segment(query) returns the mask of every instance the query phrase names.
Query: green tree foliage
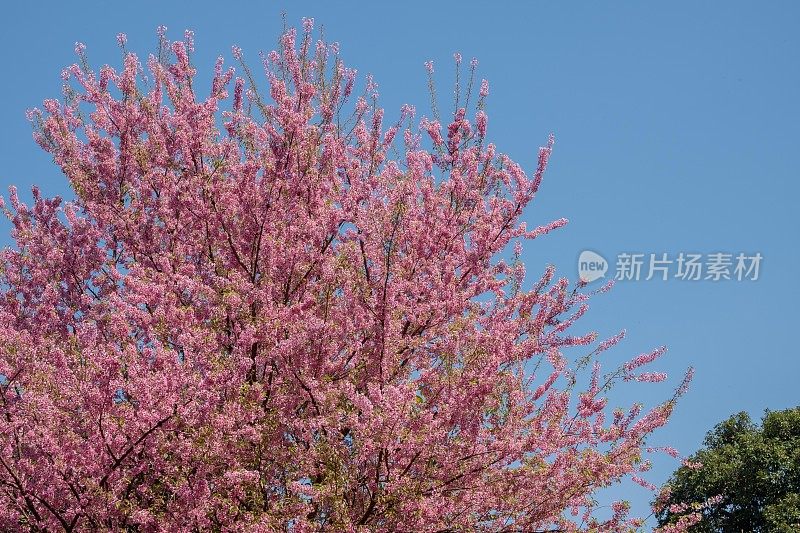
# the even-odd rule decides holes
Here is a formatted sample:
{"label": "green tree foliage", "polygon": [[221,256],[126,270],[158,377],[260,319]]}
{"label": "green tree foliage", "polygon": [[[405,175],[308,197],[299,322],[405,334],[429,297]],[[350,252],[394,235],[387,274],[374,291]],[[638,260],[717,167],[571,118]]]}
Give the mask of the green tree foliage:
{"label": "green tree foliage", "polygon": [[[683,515],[693,512],[693,504],[707,504],[701,509],[702,520],[693,526],[689,531],[706,532],[800,532],[800,407],[781,411],[765,412],[760,428],[753,423],[747,413],[741,412],[718,424],[705,438],[704,447],[675,472],[665,487],[657,515],[660,525],[675,523]],[[691,464],[696,462],[701,464],[700,468]]]}

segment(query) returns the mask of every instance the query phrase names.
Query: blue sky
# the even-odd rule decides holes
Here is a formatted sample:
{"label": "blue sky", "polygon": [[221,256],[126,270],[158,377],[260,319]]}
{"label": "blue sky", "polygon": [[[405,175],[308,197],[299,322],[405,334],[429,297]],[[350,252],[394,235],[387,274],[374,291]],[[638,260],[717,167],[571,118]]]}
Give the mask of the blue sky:
{"label": "blue sky", "polygon": [[[670,348],[659,366],[672,373],[669,385],[623,384],[613,397],[618,404],[665,399],[687,365],[697,367],[696,379],[674,414],[671,424],[652,438],[654,444],[673,444],[686,454],[693,451],[713,424],[742,409],[758,419],[766,407],[775,410],[800,405],[797,382],[800,370],[797,345],[800,250],[797,243],[799,178],[796,155],[800,140],[800,4],[793,2],[672,2],[660,5],[631,2],[485,4],[474,2],[409,2],[383,3],[309,2],[139,2],[11,3],[5,6],[0,44],[4,73],[0,91],[0,187],[15,184],[26,190],[35,182],[48,194],[69,195],[63,176],[33,141],[24,111],[60,94],[60,69],[74,62],[74,41],[85,41],[92,64],[119,63],[115,34],[126,31],[129,47],[143,56],[156,45],[155,27],[163,23],[175,39],[187,28],[195,30],[198,68],[208,71],[219,53],[230,59],[230,45],[237,44],[253,59],[257,51],[273,49],[281,27],[281,10],[292,25],[313,16],[330,40],[339,41],[346,64],[374,74],[387,115],[395,117],[402,103],[412,103],[424,114],[428,101],[423,61],[435,60],[441,108],[449,104],[453,52],[480,59],[479,76],[490,79],[489,135],[499,148],[532,171],[538,148],[553,131],[557,143],[540,194],[525,216],[531,225],[567,216],[570,225],[525,247],[524,258],[532,276],[551,261],[569,278],[577,277],[577,257],[585,248],[597,251],[613,264],[617,253],[761,253],[763,257],[758,281],[625,281],[608,294],[596,297],[581,326],[609,336],[626,327],[629,337],[607,357],[609,365],[664,343]],[[643,489],[626,487],[615,492],[634,502],[634,511],[644,512],[649,496]],[[649,480],[660,485],[676,463],[659,458]],[[9,243],[7,222],[1,222],[0,245]]]}

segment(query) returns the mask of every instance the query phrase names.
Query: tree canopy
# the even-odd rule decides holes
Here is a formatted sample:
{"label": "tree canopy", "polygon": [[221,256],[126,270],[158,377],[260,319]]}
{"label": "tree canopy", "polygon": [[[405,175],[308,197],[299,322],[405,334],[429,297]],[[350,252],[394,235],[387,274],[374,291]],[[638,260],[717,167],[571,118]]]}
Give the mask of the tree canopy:
{"label": "tree canopy", "polygon": [[770,531],[793,532],[800,531],[800,407],[779,411],[766,411],[760,426],[754,424],[747,413],[741,412],[720,423],[707,434],[702,448],[674,473],[665,488],[658,517],[661,525],[673,522],[693,510],[692,504],[716,500],[702,508],[702,520],[690,528],[693,532],[761,532]]}
{"label": "tree canopy", "polygon": [[68,177],[76,199],[47,198],[36,188],[29,206],[12,190],[4,212],[11,219],[16,246],[0,255],[0,372],[4,377],[0,399],[0,529],[153,531],[536,531],[541,529],[622,528],[641,523],[621,501],[604,514],[593,497],[599,489],[646,471],[645,438],[668,421],[676,397],[654,406],[608,409],[606,392],[618,381],[658,382],[667,376],[645,370],[665,349],[647,351],[603,375],[598,356],[621,340],[621,333],[595,345],[597,334],[575,325],[587,309],[590,292],[542,263],[531,283],[526,284],[521,245],[566,224],[563,218],[531,228],[521,218],[538,190],[554,143],[547,140],[530,175],[486,138],[488,81],[463,83],[448,115],[416,118],[414,107],[404,105],[397,121],[386,125],[371,78],[357,97],[355,71],[344,66],[336,45],[316,40],[309,20],[300,32],[290,29],[282,36],[279,49],[261,56],[266,82],[258,81],[235,47],[239,76],[219,58],[205,98],[193,63],[194,35],[172,42],[160,31],[160,49],[143,64],[119,36],[124,65],[91,70],[84,46],[76,47],[81,61],[63,71],[64,96],[30,112],[36,139]]}

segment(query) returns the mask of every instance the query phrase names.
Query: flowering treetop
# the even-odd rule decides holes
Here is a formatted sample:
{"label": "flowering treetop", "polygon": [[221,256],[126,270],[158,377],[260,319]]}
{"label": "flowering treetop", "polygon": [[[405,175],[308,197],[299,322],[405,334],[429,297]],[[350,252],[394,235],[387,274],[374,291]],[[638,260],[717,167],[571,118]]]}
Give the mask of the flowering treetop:
{"label": "flowering treetop", "polygon": [[[588,295],[547,268],[526,291],[519,244],[564,225],[563,219],[530,230],[520,216],[537,193],[552,147],[552,137],[539,152],[538,165],[530,176],[486,139],[488,82],[482,82],[472,103],[472,79],[446,126],[437,115],[416,121],[413,107],[404,106],[398,121],[386,126],[371,79],[362,95],[354,94],[356,72],[343,66],[336,46],[314,40],[310,20],[301,32],[285,31],[279,50],[262,56],[266,93],[234,47],[243,75],[217,61],[208,97],[198,96],[192,33],[173,43],[160,30],[161,49],[142,64],[120,35],[124,67],[91,70],[79,45],[80,63],[66,69],[64,101],[49,100],[31,113],[36,139],[70,180],[75,200],[45,199],[35,188],[33,205],[25,206],[12,188],[6,214],[12,221],[16,248],[4,250],[0,264],[0,368],[5,428],[0,437],[0,523],[4,529],[179,531],[525,531],[636,526],[622,501],[602,516],[592,498],[598,489],[648,468],[642,458],[645,437],[667,421],[674,399],[643,412],[641,406],[607,413],[605,393],[616,380],[661,381],[664,374],[640,371],[664,350],[644,354],[603,377],[597,357],[622,337],[606,340],[572,365],[563,350],[593,344],[595,333],[572,333],[574,323],[586,312]],[[579,391],[577,374],[588,368],[588,388]],[[502,260],[502,253],[513,242],[516,261]]]}

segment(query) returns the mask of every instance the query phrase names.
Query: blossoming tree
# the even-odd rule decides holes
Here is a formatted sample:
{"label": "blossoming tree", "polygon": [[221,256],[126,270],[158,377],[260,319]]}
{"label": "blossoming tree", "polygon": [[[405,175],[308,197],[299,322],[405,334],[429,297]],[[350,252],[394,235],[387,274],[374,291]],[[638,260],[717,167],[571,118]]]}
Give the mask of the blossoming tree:
{"label": "blossoming tree", "polygon": [[[310,20],[283,35],[280,50],[262,57],[269,95],[262,92],[243,60],[241,78],[217,61],[208,97],[199,98],[191,34],[170,43],[161,30],[161,49],[143,64],[124,48],[124,67],[91,70],[79,45],[80,62],[64,71],[65,97],[30,112],[36,139],[68,177],[76,198],[66,203],[33,190],[33,203],[25,206],[13,188],[3,210],[12,222],[16,246],[3,251],[0,266],[0,364],[3,429],[0,433],[0,527],[5,530],[254,531],[528,531],[637,525],[621,501],[603,516],[593,501],[597,490],[646,469],[644,438],[667,421],[673,403],[608,412],[606,392],[616,380],[660,381],[665,375],[639,371],[664,350],[642,355],[604,377],[596,357],[622,337],[610,338],[570,364],[565,349],[593,345],[595,333],[570,333],[586,308],[587,292],[547,270],[526,290],[519,244],[565,224],[564,219],[530,230],[520,218],[539,188],[553,141],[539,151],[538,167],[530,176],[486,139],[485,81],[470,104],[471,83],[445,127],[435,117],[414,122],[414,109],[404,106],[397,122],[386,127],[371,81],[360,98],[353,91],[356,73],[341,64],[336,46],[313,40]],[[502,260],[512,243],[517,260]]]}

